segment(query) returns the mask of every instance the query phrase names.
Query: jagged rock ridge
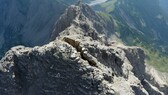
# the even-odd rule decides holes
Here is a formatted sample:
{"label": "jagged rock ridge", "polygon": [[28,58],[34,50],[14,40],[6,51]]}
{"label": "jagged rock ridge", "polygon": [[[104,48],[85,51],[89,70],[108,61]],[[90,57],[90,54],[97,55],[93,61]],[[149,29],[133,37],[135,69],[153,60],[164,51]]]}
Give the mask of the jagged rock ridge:
{"label": "jagged rock ridge", "polygon": [[[102,34],[108,36],[114,32],[113,30],[114,30],[113,26],[114,26],[112,18],[110,22],[105,21],[104,18],[101,17],[92,10],[88,5],[84,4],[83,5],[80,1],[78,4],[78,6],[73,5],[68,8],[67,9],[65,12],[56,23],[55,28],[52,34],[51,39],[52,40],[53,40],[57,37],[59,33],[71,26],[71,24],[73,24],[77,26],[77,27],[81,27],[84,31],[85,32],[89,33],[91,32],[95,32],[95,31],[99,33],[100,34]],[[93,26],[94,28],[94,29],[92,28]]]}
{"label": "jagged rock ridge", "polygon": [[[60,19],[57,23],[51,39],[56,39],[45,46],[39,47],[30,48],[22,46],[18,46],[13,48],[7,52],[5,57],[0,61],[0,91],[1,95],[42,95],[40,94],[49,95],[167,95],[167,85],[163,81],[159,82],[150,74],[146,72],[146,67],[144,63],[145,57],[143,50],[138,47],[129,47],[119,44],[115,43],[111,44],[107,40],[103,35],[101,31],[97,31],[96,27],[94,25],[94,21],[90,20],[92,18],[88,18],[84,10],[88,10],[88,6],[84,4],[80,5],[74,5],[69,7],[65,13]],[[95,13],[88,13],[89,17],[95,16]],[[59,29],[57,25],[61,25]],[[57,37],[53,35],[60,35]]]}

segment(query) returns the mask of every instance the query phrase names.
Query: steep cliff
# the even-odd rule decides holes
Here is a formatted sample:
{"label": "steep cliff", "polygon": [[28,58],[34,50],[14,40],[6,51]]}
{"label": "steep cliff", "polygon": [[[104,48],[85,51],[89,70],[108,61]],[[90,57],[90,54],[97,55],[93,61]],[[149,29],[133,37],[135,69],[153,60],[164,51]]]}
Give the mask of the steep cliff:
{"label": "steep cliff", "polygon": [[66,5],[58,0],[0,0],[0,59],[4,53],[5,52],[12,47],[16,45],[20,45],[20,44],[28,46],[43,45],[49,42],[50,37],[51,33],[54,28],[53,27],[55,22],[61,15],[64,11],[66,7]]}
{"label": "steep cliff", "polygon": [[[109,32],[99,31],[98,27],[99,28],[105,29],[100,17],[85,4],[79,3],[78,5],[74,5],[70,6],[60,18],[57,22],[51,39],[54,41],[41,47],[37,46],[33,48],[30,48],[22,46],[13,47],[12,49],[7,52],[0,62],[0,91],[1,95],[67,95],[167,95],[168,87],[164,81],[160,79],[154,78],[155,75],[148,73],[145,63],[145,56],[144,52],[141,48],[137,47],[128,47],[116,42],[112,42],[108,41],[105,35]],[[96,28],[97,24],[102,26],[97,27]]]}

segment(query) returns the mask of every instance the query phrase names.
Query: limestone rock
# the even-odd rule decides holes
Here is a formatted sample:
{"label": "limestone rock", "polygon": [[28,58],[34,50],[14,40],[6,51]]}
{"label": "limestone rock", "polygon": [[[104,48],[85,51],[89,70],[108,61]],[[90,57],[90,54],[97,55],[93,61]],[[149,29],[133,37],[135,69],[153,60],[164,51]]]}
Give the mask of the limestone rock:
{"label": "limestone rock", "polygon": [[[146,70],[145,60],[145,56],[144,52],[141,48],[137,47],[130,47],[122,45],[112,45],[106,44],[106,40],[100,38],[101,34],[94,25],[94,21],[89,20],[90,14],[96,14],[91,11],[87,5],[80,4],[71,6],[60,19],[59,25],[64,25],[62,22],[66,22],[65,26],[60,26],[60,29],[56,24],[56,30],[59,30],[58,35],[54,35],[56,31],[53,32],[53,37],[55,40],[43,46],[38,46],[31,48],[20,46],[15,47],[8,51],[5,56],[0,61],[0,94],[3,95],[168,95],[167,89],[167,84],[162,85],[160,84],[164,81],[157,78],[153,78],[153,75]],[[68,14],[69,12],[73,11],[72,14]],[[81,20],[78,16],[82,16]],[[66,19],[71,16],[69,20]],[[85,28],[82,26],[84,24]]]}
{"label": "limestone rock", "polygon": [[[107,35],[105,36],[110,36],[107,34],[112,34],[114,32],[113,29],[113,21],[110,22],[112,23],[108,23],[109,26],[106,25],[106,23],[103,18],[102,18],[95,12],[86,4],[82,4],[80,3],[77,5],[72,5],[68,8],[67,8],[65,12],[59,19],[56,23],[55,28],[53,31],[51,38],[51,40],[53,40],[58,36],[60,35],[58,34],[66,29],[68,29],[73,23],[73,26],[78,27],[80,27],[82,29],[81,31],[85,32],[85,35],[90,36],[94,39],[98,39],[98,34],[96,33],[102,33]],[[110,26],[112,27],[109,27]]]}

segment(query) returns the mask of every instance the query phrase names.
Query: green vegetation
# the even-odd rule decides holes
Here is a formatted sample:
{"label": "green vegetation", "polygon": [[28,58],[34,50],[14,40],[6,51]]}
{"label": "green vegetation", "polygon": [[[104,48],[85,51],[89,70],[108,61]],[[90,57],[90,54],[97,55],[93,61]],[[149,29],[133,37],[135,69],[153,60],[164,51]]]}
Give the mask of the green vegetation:
{"label": "green vegetation", "polygon": [[118,1],[116,0],[113,0],[106,2],[101,5],[102,8],[106,8],[107,13],[108,12],[112,12],[115,8],[115,3]]}
{"label": "green vegetation", "polygon": [[142,47],[145,52],[146,56],[147,60],[146,58],[146,63],[150,64],[151,65],[160,71],[164,72],[168,72],[168,56],[164,54],[157,48],[153,45],[152,45],[151,41],[152,40],[146,37],[142,34],[137,32],[137,30],[135,30],[124,24],[118,21],[117,23],[116,30],[114,30],[119,32],[119,35],[123,42],[127,44],[128,45],[132,46],[136,45],[137,46]]}
{"label": "green vegetation", "polygon": [[[164,72],[168,72],[168,54],[165,48],[164,47],[165,51],[164,52],[160,46],[162,46],[166,47],[165,41],[166,43],[168,33],[165,32],[165,30],[168,30],[167,24],[165,22],[164,14],[161,13],[164,11],[161,11],[158,5],[158,1],[157,0],[153,0],[153,3],[149,3],[152,1],[140,0],[135,0],[137,1],[131,0],[109,0],[109,1],[99,6],[101,8],[96,8],[98,9],[102,8],[104,12],[100,12],[99,14],[103,17],[108,21],[109,21],[111,17],[114,19],[115,23],[114,22],[115,27],[115,31],[125,44],[132,46],[138,46],[143,48],[145,52],[147,57],[146,62],[147,63],[153,66],[160,71]],[[160,38],[157,37],[158,34],[162,37]],[[162,16],[162,17],[158,19],[158,16]]]}
{"label": "green vegetation", "polygon": [[168,56],[166,55],[161,54],[159,51],[151,49],[152,48],[144,48],[145,52],[147,56],[147,63],[153,66],[160,71],[164,72],[168,72]]}
{"label": "green vegetation", "polygon": [[112,16],[110,14],[103,12],[99,12],[98,14],[104,19],[107,21],[111,21],[112,20]]}
{"label": "green vegetation", "polygon": [[135,43],[136,46],[142,47],[145,52],[146,56],[146,64],[147,62],[150,66],[151,65],[160,71],[164,72],[168,72],[168,56],[162,53],[157,49],[152,46],[153,45],[147,44],[146,44],[142,42],[143,43]]}

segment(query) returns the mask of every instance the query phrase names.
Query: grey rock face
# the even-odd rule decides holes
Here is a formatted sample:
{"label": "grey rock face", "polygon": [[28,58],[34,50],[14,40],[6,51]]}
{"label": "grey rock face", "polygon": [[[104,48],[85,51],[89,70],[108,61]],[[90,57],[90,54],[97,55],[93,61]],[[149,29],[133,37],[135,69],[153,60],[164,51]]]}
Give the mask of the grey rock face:
{"label": "grey rock face", "polygon": [[[79,6],[74,6],[70,7],[60,19],[57,24],[61,25],[67,21],[67,27],[61,26],[59,35],[55,40],[41,47],[37,46],[33,48],[30,48],[22,46],[18,46],[13,48],[7,52],[5,56],[0,62],[0,94],[3,95],[167,95],[167,85],[165,84],[161,86],[161,82],[158,82],[157,79],[150,80],[154,76],[147,72],[146,71],[146,67],[144,59],[145,55],[142,49],[138,47],[128,47],[123,45],[117,44],[107,44],[108,42],[102,38],[100,32],[96,28],[93,23],[83,12],[78,14],[72,15],[66,13],[73,8],[74,8],[81,12],[81,7],[86,5],[81,5]],[[69,20],[67,20],[66,15],[73,17]],[[84,28],[80,25],[84,24],[89,27]],[[83,7],[83,11],[87,9],[87,7]],[[81,14],[82,19],[78,18]],[[56,24],[56,30],[58,29]],[[53,34],[56,32],[54,30]]]}
{"label": "grey rock face", "polygon": [[[167,95],[159,89],[151,84],[145,76],[143,75],[148,73],[138,73],[134,72],[134,68],[138,68],[138,65],[131,65],[137,63],[131,63],[132,60],[129,61],[127,57],[127,53],[119,47],[111,47],[103,45],[97,41],[92,41],[86,40],[91,37],[85,37],[82,39],[76,39],[79,41],[75,41],[74,36],[66,36],[79,44],[73,45],[75,43],[68,42],[62,39],[54,41],[44,46],[40,47],[28,48],[21,46],[16,47],[11,50],[7,52],[6,56],[1,60],[0,65],[1,69],[0,76],[0,91],[1,95],[39,95],[43,94],[48,95],[89,95],[87,94],[94,95],[117,95],[117,93],[124,95],[138,95],[139,91],[145,95],[150,95],[153,93],[152,95]],[[139,55],[143,55],[143,51],[142,54],[138,53],[135,55],[140,56],[139,60],[135,61],[137,62],[145,59]],[[140,48],[132,48],[128,50],[137,51]],[[144,76],[144,77],[142,79],[138,76]],[[129,53],[130,56],[134,54]],[[86,41],[81,42],[85,39]],[[145,63],[140,63],[143,65]],[[80,43],[77,42],[80,41]],[[142,67],[145,68],[145,66]]]}
{"label": "grey rock face", "polygon": [[[106,21],[91,9],[88,5],[84,4],[82,4],[78,3],[80,4],[76,6],[74,5],[70,6],[60,18],[56,23],[55,28],[52,34],[51,39],[52,40],[54,40],[59,34],[61,32],[71,26],[71,24],[73,24],[77,26],[82,28],[84,31],[88,33],[88,35],[92,35],[93,36],[97,34],[89,34],[90,32],[94,32],[96,31],[101,34],[106,34],[104,35],[108,36],[112,35],[114,31],[113,32],[114,27],[113,29],[114,24],[113,26],[113,21],[112,19],[110,23],[106,23],[108,22]],[[92,28],[93,26],[94,28],[94,29]]]}

